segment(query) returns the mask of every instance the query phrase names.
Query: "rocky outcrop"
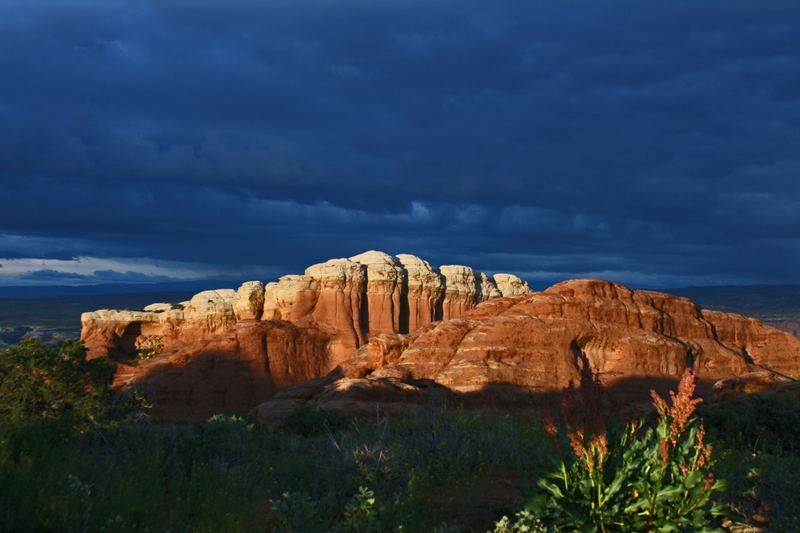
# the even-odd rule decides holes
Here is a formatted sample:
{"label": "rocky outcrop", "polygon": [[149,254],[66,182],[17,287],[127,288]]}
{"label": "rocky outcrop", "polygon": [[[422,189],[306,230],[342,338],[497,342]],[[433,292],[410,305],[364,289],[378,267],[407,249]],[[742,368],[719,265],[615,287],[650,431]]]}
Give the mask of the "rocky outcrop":
{"label": "rocky outcrop", "polygon": [[329,373],[331,366],[327,346],[329,339],[324,333],[308,328],[300,328],[284,321],[262,321],[249,320],[238,322],[228,329],[207,339],[183,342],[179,351],[167,350],[154,357],[137,361],[133,364],[119,364],[114,381],[115,388],[141,387],[154,398],[151,415],[157,420],[164,422],[188,422],[201,421],[216,413],[225,412],[244,412],[272,397],[278,391]]}
{"label": "rocky outcrop", "polygon": [[444,265],[439,269],[444,279],[445,291],[445,296],[442,307],[442,319],[447,320],[460,316],[477,303],[484,301],[483,295],[484,287],[481,278],[469,267],[458,265]]}
{"label": "rocky outcrop", "polygon": [[502,296],[506,297],[527,294],[531,292],[526,282],[525,282],[515,275],[499,273],[493,276],[496,285]]}
{"label": "rocky outcrop", "polygon": [[232,305],[235,317],[237,321],[246,320],[260,320],[263,312],[265,293],[264,283],[258,281],[250,281],[244,283],[237,291],[233,299]]}
{"label": "rocky outcrop", "polygon": [[[359,350],[355,357],[340,365],[340,377],[319,385],[306,401],[321,407],[348,406],[357,412],[382,403],[385,396],[395,410],[403,389],[412,407],[425,402],[430,394],[453,394],[463,399],[478,398],[484,406],[488,397],[549,397],[571,383],[579,383],[581,370],[587,366],[599,373],[602,383],[620,400],[646,400],[649,390],[671,388],[687,367],[694,369],[700,381],[700,391],[708,395],[716,381],[761,372],[791,380],[800,377],[800,338],[740,315],[703,310],[687,299],[657,292],[630,290],[620,285],[598,280],[572,280],[554,286],[542,292],[488,301],[454,319],[433,324],[408,337],[386,338]],[[270,402],[258,407],[259,416],[269,420]]]}
{"label": "rocky outcrop", "polygon": [[[485,300],[501,296],[505,291],[528,292],[525,282],[510,274],[498,275],[503,290],[496,284],[493,277],[462,266],[447,266],[437,270],[420,258],[405,254],[393,256],[380,252],[370,251],[348,258],[334,259],[308,267],[302,275],[287,275],[265,285],[259,281],[248,281],[237,289],[223,289],[201,292],[188,301],[177,304],[163,303],[151,304],[142,311],[99,310],[81,315],[82,336],[91,357],[108,356],[122,365],[118,373],[127,376],[116,381],[123,386],[137,380],[149,382],[156,379],[150,369],[161,369],[175,376],[182,366],[190,365],[199,355],[228,367],[235,360],[247,362],[268,358],[271,368],[303,369],[310,359],[313,373],[288,371],[285,377],[273,382],[279,388],[324,375],[351,356],[371,339],[381,335],[408,334],[441,319],[456,317]],[[235,333],[238,338],[255,323],[267,328],[278,328],[278,322],[290,323],[296,336],[314,339],[311,344],[293,340],[290,349],[270,343],[264,349],[256,342],[221,342]],[[318,355],[320,339],[324,339],[324,357]],[[175,398],[162,387],[161,398]],[[142,364],[141,354],[153,359]]]}
{"label": "rocky outcrop", "polygon": [[91,357],[107,356],[119,361],[132,357],[143,350],[159,353],[171,350],[176,351],[183,345],[203,339],[224,331],[237,322],[234,306],[237,294],[232,288],[199,292],[190,301],[179,304],[151,304],[143,311],[105,310],[83,313],[81,317],[81,338],[87,347]]}
{"label": "rocky outcrop", "polygon": [[[406,254],[397,254],[397,258],[405,272],[405,303],[407,311],[401,313],[400,333],[407,333],[415,331],[421,327],[442,318],[441,305],[444,299],[445,289],[445,281],[440,272],[432,268],[428,262],[412,255]],[[401,310],[403,303],[401,299]]]}
{"label": "rocky outcrop", "polygon": [[304,404],[356,412],[373,412],[377,404],[387,411],[414,409],[445,398],[484,405],[496,401],[519,403],[519,399],[548,399],[571,382],[578,383],[581,371],[588,367],[598,372],[602,381],[617,398],[646,400],[649,390],[670,388],[688,366],[698,374],[701,393],[710,394],[715,381],[730,380],[719,391],[747,391],[775,381],[790,381],[800,376],[800,339],[748,317],[701,309],[689,299],[651,291],[637,291],[602,280],[571,280],[534,294],[515,276],[498,274],[490,276],[459,265],[436,268],[416,256],[367,252],[350,258],[333,259],[270,283],[248,282],[237,288],[201,292],[186,302],[152,304],[143,311],[99,310],[82,315],[82,336],[92,356],[108,356],[119,362],[115,383],[120,388],[143,384],[156,392],[155,416],[163,420],[198,420],[215,412],[248,410],[258,404],[258,416],[267,421]]}
{"label": "rocky outcrop", "polygon": [[237,322],[249,320],[285,320],[302,327],[311,327],[326,331],[331,337],[330,351],[334,359],[342,360],[350,355],[372,335],[384,333],[407,333],[438,320],[456,317],[481,302],[501,295],[529,292],[525,282],[511,274],[498,274],[502,291],[492,277],[463,266],[444,266],[437,270],[420,258],[405,254],[391,256],[382,252],[370,251],[345,259],[334,259],[308,267],[303,275],[288,275],[265,285],[259,281],[247,281],[238,290],[228,289],[201,292],[182,304],[153,303],[141,311],[123,311],[103,310],[82,314],[82,336],[93,356],[111,355],[121,357],[142,349],[164,350],[178,347],[182,343],[208,337],[231,328]]}
{"label": "rocky outcrop", "polygon": [[[293,316],[292,312],[299,294],[306,292],[316,292],[318,286],[316,281],[309,276],[301,275],[288,275],[280,277],[278,282],[270,282],[266,284],[264,292],[264,299],[262,320],[290,320]],[[305,309],[301,309],[296,315],[302,317]]]}

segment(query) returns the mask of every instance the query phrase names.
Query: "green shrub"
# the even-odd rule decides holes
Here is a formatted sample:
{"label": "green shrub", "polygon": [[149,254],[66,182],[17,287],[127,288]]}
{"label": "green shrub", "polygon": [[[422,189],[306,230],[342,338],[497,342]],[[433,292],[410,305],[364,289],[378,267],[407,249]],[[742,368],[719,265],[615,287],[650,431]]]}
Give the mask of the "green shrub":
{"label": "green shrub", "polygon": [[522,510],[514,515],[513,520],[506,516],[496,523],[493,533],[547,533],[547,528],[540,519],[528,510]]}
{"label": "green shrub", "polygon": [[268,507],[264,524],[268,531],[291,533],[303,531],[315,531],[321,529],[322,521],[319,515],[318,507],[312,498],[306,494],[285,492],[278,498],[268,500]]}
{"label": "green shrub", "polygon": [[46,345],[38,340],[23,340],[17,345],[0,350],[0,419],[7,423],[30,422],[40,419],[68,418],[76,423],[93,423],[114,413],[129,410],[123,404],[128,404],[132,398],[115,394],[109,389],[114,373],[114,366],[105,359],[87,360],[85,349],[80,341],[65,341],[53,346]]}
{"label": "green shrub", "polygon": [[340,428],[350,422],[349,418],[335,411],[321,409],[302,406],[291,413],[286,420],[286,427],[290,430],[302,436],[307,437],[320,434]]}
{"label": "green shrub", "polygon": [[729,400],[705,406],[700,411],[711,436],[714,440],[739,448],[747,449],[753,452],[784,454],[793,454],[800,451],[800,400],[789,394],[773,393],[752,395],[745,398]]}
{"label": "green shrub", "polygon": [[532,501],[531,509],[548,525],[558,530],[637,531],[690,531],[709,530],[715,516],[721,514],[721,508],[711,503],[712,494],[723,489],[723,482],[714,479],[711,469],[711,447],[705,440],[703,425],[693,414],[700,399],[694,399],[694,376],[688,369],[679,385],[678,394],[672,393],[670,406],[653,391],[653,403],[659,415],[657,426],[647,428],[640,422],[631,423],[621,432],[609,431],[599,412],[601,402],[600,385],[595,375],[584,376],[582,397],[569,394],[565,397],[564,419],[565,431],[559,432],[552,422],[545,422],[561,458],[557,468],[539,481],[540,494]]}

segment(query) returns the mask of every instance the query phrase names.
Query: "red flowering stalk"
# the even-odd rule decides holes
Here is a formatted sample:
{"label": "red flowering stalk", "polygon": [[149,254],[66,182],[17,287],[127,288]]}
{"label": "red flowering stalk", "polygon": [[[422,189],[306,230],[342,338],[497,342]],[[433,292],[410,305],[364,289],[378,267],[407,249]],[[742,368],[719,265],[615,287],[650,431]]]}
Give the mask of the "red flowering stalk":
{"label": "red flowering stalk", "polygon": [[[534,509],[558,531],[584,530],[588,524],[598,532],[619,531],[622,525],[629,531],[646,531],[667,530],[696,531],[708,526],[713,517],[721,513],[720,509],[711,499],[713,493],[724,489],[724,483],[714,478],[712,471],[711,445],[705,442],[706,434],[701,422],[694,415],[700,400],[693,397],[695,389],[695,375],[688,369],[682,377],[676,393],[670,393],[669,403],[652,390],[653,404],[661,418],[655,426],[646,427],[642,420],[633,421],[621,432],[612,432],[610,439],[603,416],[603,392],[597,375],[585,367],[581,375],[580,392],[572,384],[564,392],[561,404],[563,420],[566,432],[561,434],[570,446],[561,457],[561,465],[537,482],[543,497],[534,501]],[[545,431],[553,440],[560,435],[551,418],[544,418]]]}
{"label": "red flowering stalk", "polygon": [[[607,429],[603,414],[602,403],[604,392],[597,373],[592,371],[588,364],[583,366],[581,373],[580,391],[576,390],[573,382],[563,391],[561,405],[561,413],[569,445],[576,457],[580,459],[587,469],[602,468],[608,453]],[[556,441],[556,428],[551,419],[547,418],[544,421],[546,431],[553,441]],[[556,443],[554,447],[560,453],[560,446]]]}
{"label": "red flowering stalk", "polygon": [[542,416],[542,421],[544,429],[550,441],[551,447],[557,455],[561,455],[561,446],[560,442],[558,438],[558,429],[555,424],[553,420],[549,415],[546,414]]}
{"label": "red flowering stalk", "polygon": [[655,408],[659,415],[668,419],[670,424],[667,440],[660,442],[659,452],[663,461],[666,462],[669,456],[669,452],[677,445],[678,437],[682,434],[695,411],[698,404],[703,400],[699,398],[694,398],[695,384],[695,374],[687,367],[678,385],[678,393],[670,391],[671,406],[654,390],[651,390],[651,397]]}

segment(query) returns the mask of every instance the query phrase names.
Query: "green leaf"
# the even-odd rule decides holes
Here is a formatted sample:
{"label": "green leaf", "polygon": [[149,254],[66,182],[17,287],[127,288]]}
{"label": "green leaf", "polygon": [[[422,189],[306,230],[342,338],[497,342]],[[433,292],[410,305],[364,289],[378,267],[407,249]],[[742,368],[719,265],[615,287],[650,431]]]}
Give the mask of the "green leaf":
{"label": "green leaf", "polygon": [[698,470],[694,470],[684,479],[683,484],[688,490],[698,485],[705,480],[702,472]]}
{"label": "green leaf", "polygon": [[662,502],[665,500],[673,498],[680,495],[683,491],[683,489],[680,485],[676,487],[671,487],[663,489],[659,491],[656,497],[656,502]]}

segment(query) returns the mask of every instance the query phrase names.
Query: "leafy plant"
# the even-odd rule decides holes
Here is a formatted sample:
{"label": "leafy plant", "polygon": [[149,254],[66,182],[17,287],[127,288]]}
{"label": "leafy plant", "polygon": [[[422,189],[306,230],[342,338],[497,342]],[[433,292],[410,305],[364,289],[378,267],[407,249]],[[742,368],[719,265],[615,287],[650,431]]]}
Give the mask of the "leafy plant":
{"label": "leafy plant", "polygon": [[280,498],[268,500],[266,523],[269,531],[292,533],[296,532],[317,530],[319,521],[316,514],[314,501],[308,495],[301,493],[291,493],[287,492],[282,494]]}
{"label": "leafy plant", "polygon": [[693,414],[700,399],[694,399],[695,377],[688,369],[679,383],[677,395],[671,391],[669,404],[653,391],[652,397],[659,419],[655,427],[647,427],[640,421],[629,423],[623,432],[611,432],[598,414],[601,397],[601,387],[597,376],[586,371],[582,380],[583,395],[577,396],[572,388],[565,395],[563,409],[565,431],[561,432],[552,421],[546,420],[545,426],[561,459],[556,469],[538,482],[540,493],[530,505],[546,523],[560,530],[635,531],[688,531],[709,530],[715,516],[722,514],[722,509],[711,502],[712,494],[723,489],[723,482],[715,480],[712,472],[711,445],[706,442],[704,426]]}
{"label": "leafy plant", "polygon": [[126,398],[115,398],[110,388],[115,368],[105,359],[87,360],[85,348],[80,341],[65,341],[53,346],[49,346],[36,339],[24,340],[17,345],[0,350],[0,420],[11,421],[32,421],[36,419],[50,419],[66,416],[85,423],[102,418],[118,402]]}
{"label": "leafy plant", "polygon": [[503,516],[500,521],[496,522],[495,528],[492,533],[547,533],[547,528],[540,519],[528,510],[522,510],[514,515],[513,520],[507,516]]}
{"label": "leafy plant", "polygon": [[346,505],[344,511],[344,517],[341,528],[343,531],[366,532],[382,531],[382,527],[377,515],[377,506],[374,492],[367,488],[363,487],[359,487],[358,491],[350,500]]}
{"label": "leafy plant", "polygon": [[711,436],[717,441],[747,449],[753,452],[784,454],[792,454],[797,452],[800,441],[800,402],[794,395],[782,393],[752,394],[745,398],[733,399],[702,407],[701,414]]}
{"label": "leafy plant", "polygon": [[302,406],[291,413],[286,421],[286,427],[292,431],[302,436],[306,437],[320,434],[340,427],[348,422],[348,418],[335,411],[313,408]]}

